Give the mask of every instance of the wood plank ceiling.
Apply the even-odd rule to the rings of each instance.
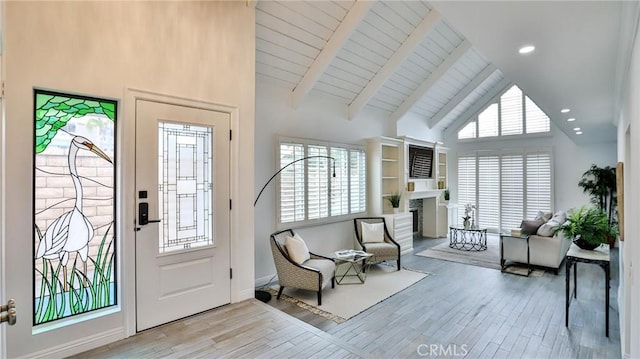
[[[390,120],[398,120],[408,113],[422,117],[430,128],[444,130],[460,117],[474,111],[474,104],[497,86],[505,87],[508,83],[501,72],[478,52],[467,40],[444,21],[438,12],[425,1],[259,1],[256,7],[256,74],[259,79],[277,83],[292,91],[292,106],[297,106],[310,92],[333,99],[348,106],[349,118],[355,118],[366,105],[388,112]]]

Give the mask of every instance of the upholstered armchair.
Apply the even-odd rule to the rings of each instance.
[[[317,291],[318,306],[322,304],[322,291],[330,282],[333,289],[335,286],[335,264],[333,260],[313,253],[309,253],[310,258],[301,263],[295,262],[289,254],[285,244],[287,237],[294,237],[295,233],[291,229],[288,229],[271,234],[270,239],[271,248],[280,285],[277,297],[279,300],[285,287],[291,287],[306,290]]]
[[[397,270],[401,270],[400,245],[391,237],[388,231],[384,217],[363,217],[363,218],[354,218],[355,233],[357,241],[364,251],[375,255],[371,260],[375,262],[392,261],[397,261]],[[377,229],[370,225],[377,225]],[[363,229],[363,225],[367,227]]]

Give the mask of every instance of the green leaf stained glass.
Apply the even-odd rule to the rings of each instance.
[[[36,153],[40,153],[45,150],[60,128],[64,127],[67,122],[72,119],[90,114],[104,115],[112,121],[115,119],[115,105],[112,103],[92,100],[50,95],[38,93],[36,97],[36,105],[35,118],[36,134],[35,145]]]

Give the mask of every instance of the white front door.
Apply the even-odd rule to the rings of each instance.
[[[210,309],[230,302],[230,133],[230,114],[222,112],[141,100],[136,101],[136,255],[136,294],[137,330],[139,331]]]

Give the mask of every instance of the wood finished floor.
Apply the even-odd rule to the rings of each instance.
[[[403,256],[403,266],[435,274],[341,324],[324,319],[286,301],[270,300],[269,305],[253,300],[226,306],[140,333],[130,338],[78,355],[79,358],[114,358],[118,357],[153,358],[362,358],[408,358],[431,357],[500,358],[620,358],[620,337],[617,305],[618,261],[616,248],[612,253],[612,269],[610,317],[610,338],[605,338],[604,289],[604,272],[596,265],[580,264],[578,268],[578,297],[571,304],[569,329],[564,327],[564,303],[565,287],[564,264],[558,276],[548,272],[541,277],[521,277],[494,270],[411,255]],[[444,241],[440,239],[418,239],[414,243],[416,253]]]

